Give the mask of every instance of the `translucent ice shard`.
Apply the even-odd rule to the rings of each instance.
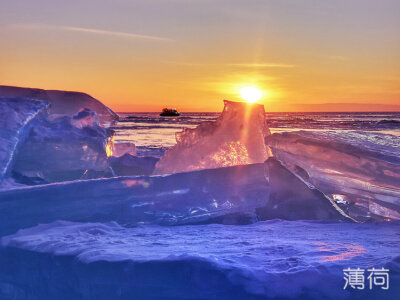
[[[269,156],[269,152],[264,142],[264,138],[271,133],[266,125],[264,106],[257,104],[250,104],[239,102],[235,102],[224,100],[224,110],[216,121],[204,122],[196,128],[192,129],[187,128],[176,134],[177,145],[168,150],[156,166],[156,173],[162,174],[173,173],[202,169],[214,168],[264,162]]]

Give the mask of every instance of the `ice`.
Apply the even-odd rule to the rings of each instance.
[[[113,157],[120,157],[126,155],[124,154],[128,154],[134,156],[138,153],[136,153],[136,148],[134,143],[126,142],[120,142],[118,143],[113,143],[113,147],[112,154]]]
[[[255,209],[264,206],[268,200],[269,194],[268,171],[264,164],[256,164],[208,170],[196,171],[188,173],[181,173],[168,176],[136,176],[74,181],[4,191],[0,191],[0,233],[9,232],[43,223],[47,223],[57,220],[84,221],[99,221],[103,222],[114,221],[124,225],[135,226],[142,223],[172,225],[178,224],[219,222],[231,223],[250,222],[248,218],[256,218]]]
[[[381,145],[383,140],[377,138],[375,133],[364,133],[364,137],[355,139],[354,132],[347,133],[343,132],[339,133],[316,133],[298,132],[275,134],[267,137],[266,141],[274,156],[281,161],[301,178],[313,185],[332,199],[336,199],[345,211],[356,219],[375,218],[388,220],[393,219],[400,219],[400,147]],[[393,143],[394,135],[389,143]],[[386,151],[381,151],[382,146]]]
[[[31,121],[41,115],[45,116],[49,106],[48,102],[24,98],[12,98],[0,97],[0,178],[0,183],[10,172],[18,149],[23,142],[31,126]]]
[[[400,292],[400,259],[398,251],[400,224],[381,223],[377,224],[329,223],[297,221],[293,222],[274,220],[242,226],[227,226],[215,224],[204,225],[163,227],[142,225],[134,228],[126,228],[114,223],[77,223],[60,221],[27,229],[2,239],[0,251],[0,295],[7,299],[211,299],[396,299]],[[378,287],[362,290],[344,289],[343,268],[383,268],[390,269],[390,290],[382,290]]]
[[[288,220],[349,220],[348,216],[333,202],[317,189],[311,188],[300,179],[294,175],[279,162],[275,158],[271,157],[265,163],[268,167],[269,173],[270,195],[268,202],[262,207],[257,209],[257,216],[262,220],[278,218]]]
[[[155,169],[155,165],[159,159],[154,157],[141,157],[133,156],[129,154],[126,154],[120,157],[115,157],[113,156],[108,159],[110,165],[117,176],[138,175],[151,175]]]
[[[396,219],[399,212],[399,144],[396,138],[382,138],[375,134],[313,132],[269,135],[262,106],[226,102],[224,112],[219,119],[178,135],[178,145],[168,152],[162,164],[171,175],[151,175],[159,158],[136,156],[136,147],[130,143],[113,146],[112,132],[99,126],[97,113],[85,108],[70,117],[35,117],[24,130],[16,160],[8,172],[13,176],[4,180],[6,189],[0,190],[0,299],[206,299],[215,298],[244,299],[394,299],[400,292],[400,258],[397,253],[399,221],[357,224],[352,219],[363,220],[370,216],[376,219]],[[384,268],[390,269],[390,290],[343,290],[343,268]],[[133,174],[147,175],[94,179],[90,178]],[[143,149],[139,143],[138,152],[147,156],[149,148]],[[191,168],[204,170],[186,170],[183,164],[191,164]],[[274,157],[269,157],[269,147],[273,150]],[[232,143],[228,150],[225,145]],[[65,182],[47,183],[61,180]]]
[[[3,179],[0,185],[0,190],[4,190],[13,189],[21,187],[23,187],[27,184],[21,181],[24,181],[25,178],[21,178],[23,179],[20,181],[20,180],[10,177]],[[44,182],[42,181],[42,183],[46,183]]]
[[[269,156],[268,148],[265,146],[264,139],[270,133],[266,123],[264,106],[256,104],[250,104],[239,102],[234,102],[225,100],[223,112],[216,121],[204,122],[194,129],[186,128],[183,131],[176,134],[177,144],[166,152],[156,166],[156,173],[161,174],[167,174],[201,169],[214,168],[264,162]]]
[[[25,141],[21,146],[13,168],[15,174],[33,178],[37,177],[49,182],[79,179],[89,171],[93,171],[108,172],[107,151],[108,143],[114,131],[99,126],[97,122],[97,113],[86,109],[79,112],[71,118],[65,116],[50,120],[43,118],[36,121],[35,126],[30,131]]]
[[[98,118],[97,113],[86,108],[85,108],[83,109],[82,109],[72,117],[71,124],[77,128],[81,129],[85,127],[94,127],[99,125],[99,122]]]
[[[86,108],[96,112],[102,125],[109,125],[118,120],[118,115],[98,100],[85,93],[67,91],[49,90],[38,89],[9,86],[0,86],[0,96],[13,97],[22,97],[31,98],[48,101],[51,105],[49,112],[53,115],[65,115],[71,117],[82,109]]]
[[[322,193],[312,190],[273,159],[269,159],[266,163],[236,166],[180,173],[166,176],[134,176],[105,179],[84,180],[31,187],[0,192],[0,215],[5,216],[0,219],[0,233],[11,233],[19,229],[60,220],[100,222],[115,221],[126,226],[135,226],[139,224],[151,224],[174,225],[206,223],[245,224],[260,220],[278,218],[292,220],[306,219],[321,220],[348,220]]]

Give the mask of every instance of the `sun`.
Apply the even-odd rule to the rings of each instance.
[[[247,86],[240,89],[240,91],[241,97],[248,103],[254,103],[261,99],[263,92],[257,88],[255,87],[249,86]]]

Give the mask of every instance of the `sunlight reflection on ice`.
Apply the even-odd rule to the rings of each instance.
[[[357,256],[359,256],[366,253],[367,252],[365,248],[360,245],[354,244],[345,244],[338,246],[330,245],[326,243],[322,242],[315,242],[315,245],[317,245],[317,250],[321,252],[328,252],[333,254],[331,255],[326,255],[322,257],[322,261],[324,262],[328,262],[348,260]]]

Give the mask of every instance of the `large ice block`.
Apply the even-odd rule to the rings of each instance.
[[[224,110],[216,121],[204,122],[194,129],[186,128],[183,131],[176,134],[177,144],[166,152],[157,164],[155,173],[162,174],[174,173],[202,169],[223,167],[264,162],[269,156],[269,152],[264,142],[265,137],[270,134],[265,118],[265,113],[263,105],[229,101],[225,100]]]
[[[273,155],[305,181],[313,185],[333,200],[337,201],[342,208],[355,218],[362,220],[369,217],[388,220],[393,219],[400,219],[400,151],[398,147],[383,145],[385,151],[381,151],[382,145],[378,144],[383,140],[378,139],[379,143],[374,146],[373,139],[375,134],[363,133],[362,139],[359,132],[357,139],[352,138],[356,133],[352,132],[331,133],[327,132],[322,133],[298,132],[296,133],[286,133],[274,134],[266,138],[267,145],[271,148]]]
[[[14,98],[0,97],[0,176],[0,182],[9,173],[15,159],[16,154],[24,140],[30,128],[31,122],[36,118],[41,115],[45,116],[49,106],[48,102],[24,98]]]
[[[97,123],[97,116],[95,112],[88,110],[83,110],[72,118],[66,117],[60,117],[54,120],[42,119],[37,121],[34,128],[31,129],[25,142],[21,145],[20,150],[16,159],[13,171],[24,176],[33,178],[37,177],[52,182],[79,179],[89,171],[96,171],[107,172],[108,166],[106,149],[113,131],[102,127]]]
[[[118,115],[105,105],[98,100],[85,93],[77,92],[53,90],[47,90],[30,88],[26,88],[10,86],[0,86],[0,96],[13,97],[24,97],[37,99],[46,101],[52,103],[48,113],[58,115],[65,115],[71,117],[83,108],[86,108],[96,112],[102,125],[108,125],[118,120]]]

